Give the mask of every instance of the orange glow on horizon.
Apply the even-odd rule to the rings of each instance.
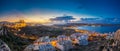
[[[44,19],[40,18],[24,18],[26,19],[23,18],[24,21],[27,22],[38,23],[42,23],[42,24],[51,22],[49,19],[43,18]],[[4,21],[13,22],[17,22],[22,19],[19,19],[21,18],[12,17],[4,18],[3,16],[1,19],[0,17],[0,21]]]

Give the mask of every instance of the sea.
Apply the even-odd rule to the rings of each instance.
[[[119,28],[120,30],[120,26],[78,26],[77,28],[79,29],[91,31],[96,32],[103,33],[116,32]]]

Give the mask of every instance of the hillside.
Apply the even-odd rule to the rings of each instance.
[[[25,27],[21,29],[22,30],[17,33],[20,34],[24,34],[25,32],[26,35],[39,36],[39,37],[42,36],[55,36],[63,34],[69,35],[76,32],[74,31],[76,30],[69,29],[65,29],[52,27],[46,26],[27,26],[29,27]]]
[[[0,35],[0,39],[3,41],[10,47],[11,51],[22,51],[27,45],[32,43],[32,40],[29,40],[29,39],[23,39],[23,38],[14,35],[12,32],[9,32],[9,29],[7,27],[4,27],[3,29],[8,29],[6,31],[2,31],[3,33],[6,32],[7,34]],[[7,31],[8,30],[8,31]]]

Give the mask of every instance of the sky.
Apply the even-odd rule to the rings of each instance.
[[[53,18],[64,15],[64,14],[70,16],[72,16],[76,18],[87,18],[85,17],[92,18],[90,17],[95,18],[93,17],[98,18],[119,18],[120,16],[120,1],[118,0],[0,0],[0,21],[7,21],[5,20],[12,21],[17,21],[19,19],[24,19],[28,21],[29,22],[49,22],[49,19],[52,18]]]

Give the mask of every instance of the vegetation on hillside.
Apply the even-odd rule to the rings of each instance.
[[[25,32],[26,35],[39,36],[39,37],[42,36],[57,36],[62,34],[69,35],[76,32],[74,31],[76,30],[71,29],[67,29],[57,28],[46,26],[35,26],[37,27],[33,26],[30,26],[22,28],[20,32],[17,33],[20,34],[24,34]]]
[[[21,51],[28,45],[32,43],[32,40],[28,39],[24,39],[20,37],[16,36],[11,32],[7,31],[7,34],[1,35],[0,38],[2,40],[10,47],[11,51]]]

